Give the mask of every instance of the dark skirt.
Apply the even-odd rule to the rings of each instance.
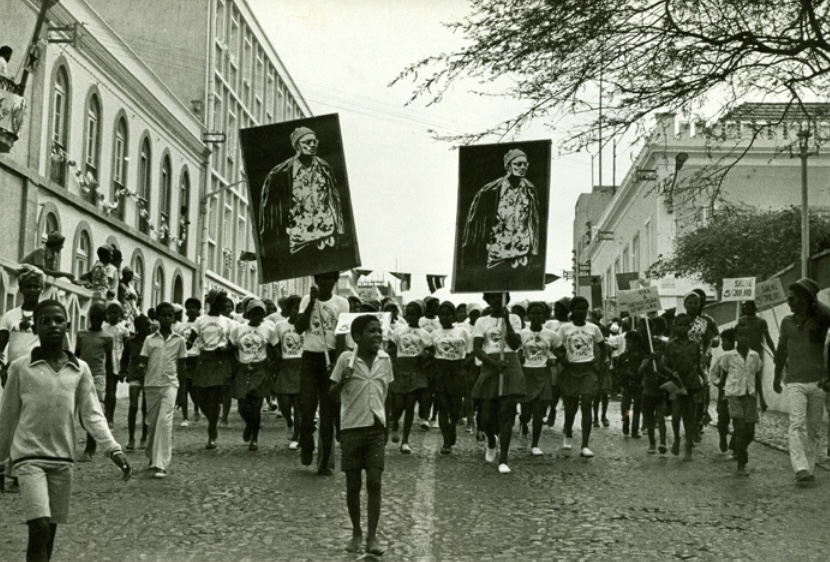
[[[436,359],[433,380],[433,388],[435,393],[445,394],[452,396],[465,396],[467,389],[464,370],[464,360],[456,360]]]
[[[552,376],[550,367],[523,367],[523,371],[525,382],[526,392],[521,402],[530,402],[538,398],[547,401],[552,399]]]
[[[193,356],[186,356],[186,379],[191,381],[194,379],[198,364],[199,358],[198,354]]]
[[[234,375],[232,383],[232,396],[237,399],[243,399],[250,395],[262,398],[270,396],[271,386],[271,379],[267,361],[246,364],[239,364]]]
[[[604,367],[599,370],[598,375],[598,392],[601,394],[606,393],[604,394],[610,393],[612,387],[611,374],[607,367]]]
[[[417,357],[397,357],[393,365],[394,375],[394,379],[389,388],[392,393],[399,394],[408,394],[420,389],[424,389],[428,387],[428,381],[422,365],[421,358]]]
[[[521,397],[525,395],[525,378],[516,353],[505,353],[504,358],[508,365],[503,373],[499,373],[496,368],[486,362],[482,364],[480,374],[472,390],[472,397],[476,399],[493,399],[508,396],[516,396]],[[491,359],[499,360],[499,354],[488,354]]]
[[[273,386],[273,391],[275,394],[296,395],[300,393],[300,376],[302,365],[302,360],[301,358],[283,360]]]
[[[559,380],[562,396],[569,398],[584,396],[595,396],[598,391],[598,375],[596,367],[593,363],[570,363],[565,365],[563,370],[560,374]]]
[[[223,386],[229,382],[231,378],[233,364],[231,353],[227,351],[207,351],[201,350],[193,381],[193,387],[205,388],[216,386]]]

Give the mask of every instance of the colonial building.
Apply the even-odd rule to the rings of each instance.
[[[624,179],[611,195],[601,190],[579,200],[574,225],[574,251],[576,264],[583,266],[582,283],[577,283],[577,292],[589,296],[591,279],[601,283],[602,303],[594,302],[593,306],[604,306],[607,316],[617,314],[617,273],[636,273],[644,282],[657,284],[664,308],[682,307],[682,297],[698,284],[687,279],[667,278],[645,281],[644,274],[659,255],[671,255],[677,234],[710,220],[712,211],[724,205],[753,209],[775,209],[799,204],[801,200],[801,160],[791,156],[790,146],[797,155],[798,128],[816,117],[794,112],[779,104],[744,104],[710,129],[704,124],[681,121],[673,114],[661,114],[656,125]],[[731,167],[720,186],[719,196],[713,206],[709,197],[672,198],[668,187],[700,180],[700,171]],[[830,155],[820,152],[809,159],[809,199],[813,205],[826,205],[830,198]],[[827,138],[830,134],[826,123],[814,128],[818,137]],[[821,104],[807,108],[826,116],[828,106]],[[710,287],[706,292],[714,298],[715,290]]]
[[[293,293],[306,293],[310,280],[299,280],[259,287],[255,262],[241,259],[245,252],[253,252],[252,224],[237,129],[311,116],[310,109],[245,0],[210,0],[179,2],[164,0],[88,0],[100,11],[140,58],[146,62],[204,128],[204,141],[211,150],[206,160],[202,203],[199,216],[199,230],[203,236],[197,253],[206,288],[221,287],[237,297],[254,292],[273,298]]]

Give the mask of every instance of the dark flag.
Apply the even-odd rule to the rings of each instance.
[[[440,289],[444,287],[446,275],[427,275],[426,277],[428,286],[431,294]]]

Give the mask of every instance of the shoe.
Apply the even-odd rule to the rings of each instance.
[[[600,426],[600,424],[598,420],[594,420],[592,423],[592,426],[595,428],[599,428]]]
[[[610,422],[608,419],[604,418],[600,421],[602,421],[602,426],[604,427],[608,427],[610,426]]]
[[[650,455],[655,455],[657,451],[655,447],[653,446],[649,446],[649,447],[647,450],[647,454]]]
[[[320,466],[317,471],[317,475],[324,476],[329,476],[333,475],[333,473],[332,469],[326,466]]]
[[[441,448],[440,453],[440,454],[444,455],[448,455],[451,454],[452,450],[450,446],[449,445],[445,445]]]
[[[313,461],[313,449],[301,449],[301,464],[305,466],[311,465]]]
[[[243,441],[247,443],[251,440],[252,434],[250,427],[246,425],[246,426],[243,431]]]
[[[806,470],[800,470],[796,472],[796,481],[799,483],[811,482],[815,480],[814,475],[810,473]]]
[[[493,447],[495,448],[486,447],[485,450],[485,461],[488,463],[493,463],[496,459],[497,452],[497,448]]]
[[[408,443],[404,443],[400,445],[400,450],[402,454],[404,454],[408,455],[412,453],[412,450]]]
[[[435,421],[433,421],[431,425],[431,427],[436,429],[440,428],[440,426],[439,422]]]
[[[399,429],[395,428],[392,430],[391,441],[394,443],[399,443],[400,439]]]
[[[424,431],[428,431],[430,430],[432,426],[429,420],[422,420],[420,423],[421,429]]]
[[[133,441],[129,441],[125,448],[126,451],[134,451],[135,449],[135,442]]]
[[[580,457],[590,458],[594,457],[594,453],[587,447],[583,447],[580,452]]]
[[[676,439],[672,444],[671,449],[671,453],[676,456],[680,455],[679,454],[680,444],[679,439]]]
[[[273,410],[271,410],[269,405],[265,404],[261,410],[261,413],[269,413]]]
[[[736,476],[743,477],[747,477],[749,476],[749,472],[745,465],[741,466],[738,466],[736,472]]]
[[[163,479],[167,478],[168,474],[166,470],[162,469],[156,469],[155,473],[153,474],[153,478],[158,479]]]
[[[660,444],[658,448],[659,453],[662,455],[666,453],[667,452],[667,448],[665,444]]]
[[[532,456],[543,456],[544,454],[542,450],[538,447],[533,447],[532,449],[531,447],[531,452]]]
[[[257,451],[258,449],[258,445],[256,441],[251,441],[248,447],[248,450],[251,451]]]
[[[720,435],[719,440],[719,448],[722,453],[726,453],[728,449],[728,446],[727,439],[726,435]]]
[[[298,441],[294,440],[292,440],[289,444],[288,448],[290,449],[288,450],[298,450],[299,446],[299,445]]]
[[[630,431],[629,430],[629,425],[628,420],[624,420],[623,423],[622,432],[624,436],[628,436]]]
[[[142,438],[140,441],[138,448],[139,449],[146,449],[146,438]]]
[[[572,438],[568,437],[564,437],[563,442],[562,449],[567,450],[571,450],[572,448]]]
[[[498,472],[501,474],[509,474],[511,471],[507,464],[505,463],[500,463],[498,467]]]
[[[217,445],[215,441],[208,441],[208,442],[205,447],[205,449],[210,450],[216,449],[217,447]]]
[[[632,433],[631,438],[634,439],[641,439],[641,434],[639,433]]]
[[[180,423],[180,427],[189,427],[189,423],[188,420],[184,420]]]

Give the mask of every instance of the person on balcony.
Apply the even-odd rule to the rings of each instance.
[[[42,248],[35,249],[20,260],[20,264],[27,264],[36,267],[45,273],[45,275],[57,278],[63,277],[74,283],[74,276],[70,273],[59,271],[60,264],[59,259],[60,253],[64,246],[65,240],[64,236],[60,231],[54,230],[48,234],[45,244]]]

